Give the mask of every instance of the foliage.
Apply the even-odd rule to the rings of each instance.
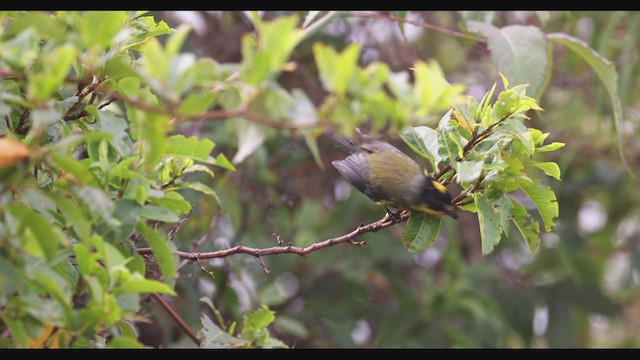
[[[415,13],[301,12],[227,12],[206,15],[213,26],[206,31],[167,25],[173,14],[138,12],[4,12],[0,13],[0,228],[0,347],[196,347],[354,347],[595,346],[588,327],[595,314],[615,322],[622,306],[632,310],[637,298],[632,290],[613,292],[601,285],[608,262],[638,231],[628,228],[622,244],[610,242],[620,224],[637,219],[637,191],[607,198],[612,188],[632,189],[620,169],[610,170],[619,158],[631,161],[634,149],[624,146],[624,108],[632,104],[634,65],[613,66],[606,36],[612,36],[621,18],[630,31],[614,50],[632,56],[640,17],[626,14],[531,12],[534,19],[525,24],[498,12]],[[366,241],[367,247],[327,246],[305,257],[241,251],[243,246],[287,252],[287,246],[305,247],[345,233],[384,214],[382,210],[348,187],[326,163],[338,155],[321,135],[327,131],[351,134],[357,127],[393,140],[399,136],[434,176],[453,192],[461,217],[457,220],[413,213],[406,224],[389,224],[348,240]],[[584,205],[595,203],[605,206],[611,221],[598,231],[586,232],[573,225]],[[391,20],[386,28],[399,27],[398,37],[373,36],[357,42],[358,21],[373,25],[376,19]],[[615,136],[581,139],[605,102]],[[566,23],[574,23],[588,18],[604,29],[600,39],[584,41]],[[568,83],[590,68],[604,87],[561,87],[557,77]],[[581,146],[595,146],[600,165],[584,165]],[[629,247],[629,281],[637,264],[636,247]],[[535,325],[542,308],[547,310],[546,332]],[[637,336],[629,335],[607,344],[637,344]],[[415,24],[439,36],[414,35]],[[604,157],[616,141],[620,158]],[[481,48],[487,54],[475,59],[467,56]],[[164,311],[158,311],[156,294],[162,295]],[[235,246],[239,251],[222,255],[218,251]],[[503,75],[501,84],[490,85],[497,78],[496,67]]]

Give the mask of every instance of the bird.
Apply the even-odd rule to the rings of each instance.
[[[452,198],[446,187],[428,174],[427,170],[422,168],[419,164],[390,143],[358,133],[358,139],[353,139],[329,132],[328,137],[339,147],[350,154],[343,159],[332,161],[332,164],[342,176],[358,190],[377,204],[384,206],[393,220],[397,221],[402,210],[410,210],[417,211],[440,217],[447,215],[457,219],[456,207],[451,204]],[[397,214],[392,212],[389,207],[400,210]]]

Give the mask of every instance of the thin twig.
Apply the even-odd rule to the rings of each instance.
[[[303,256],[327,247],[333,246],[344,243],[352,244],[352,240],[365,233],[375,232],[381,229],[386,228],[395,224],[407,221],[409,217],[409,212],[403,212],[395,222],[386,216],[375,222],[363,226],[359,226],[352,231],[344,235],[318,242],[304,248],[290,245],[286,246],[277,246],[266,248],[256,248],[240,245],[227,249],[210,252],[191,252],[177,251],[177,254],[180,258],[194,261],[201,259],[224,258],[236,254],[247,254],[258,258],[265,256],[288,253]],[[138,254],[152,254],[152,248],[138,248]]]
[[[193,208],[191,208],[184,218],[180,219],[176,225],[168,232],[168,237],[169,241],[172,241],[179,230],[181,229],[182,225],[188,221],[193,211]]]
[[[481,132],[473,136],[469,142],[464,146],[463,151],[463,156],[468,152],[476,145],[487,137],[490,136],[495,127],[502,123],[502,122],[508,118],[508,116],[505,116],[492,124],[485,129]],[[434,176],[435,179],[438,180],[452,168],[452,164],[448,164],[438,171]],[[456,162],[462,161],[462,157],[458,156],[455,159]]]
[[[196,334],[189,326],[171,306],[159,295],[155,293],[150,293],[151,297],[159,303],[163,308],[176,322],[189,337],[193,340],[195,344],[199,346],[201,344],[201,340],[197,336]]]
[[[485,39],[440,26],[412,20],[399,18],[391,15],[376,13],[350,12],[349,14],[352,16],[364,18],[375,19],[383,19],[401,23],[406,23],[426,29],[432,30],[456,37],[470,40],[485,44],[488,42]]]

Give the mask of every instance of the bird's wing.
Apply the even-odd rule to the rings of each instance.
[[[333,166],[339,171],[341,175],[357,188],[360,192],[365,193],[368,185],[367,179],[368,179],[369,168],[368,164],[367,155],[363,153],[356,153],[346,157],[344,160],[337,160],[332,162]]]
[[[397,153],[401,153],[401,151],[394,146],[384,141],[378,140],[370,140],[365,142],[360,145],[360,148],[371,153],[389,152],[389,151]]]

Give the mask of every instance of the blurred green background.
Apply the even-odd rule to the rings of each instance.
[[[640,192],[637,178],[632,178],[623,166],[618,152],[609,97],[588,63],[563,47],[553,46],[553,71],[547,88],[539,101],[545,112],[533,113],[529,125],[551,134],[548,140],[565,142],[568,146],[547,156],[561,167],[563,181],[547,180],[559,198],[560,216],[552,233],[545,233],[539,253],[531,256],[515,227],[490,256],[482,256],[477,215],[464,212],[457,221],[446,217],[437,244],[421,254],[409,254],[399,242],[404,224],[361,236],[367,246],[340,245],[312,253],[305,258],[287,254],[263,258],[268,274],[256,258],[242,254],[201,263],[216,274],[213,279],[192,262],[182,267],[175,307],[197,329],[201,312],[209,311],[206,306],[194,307],[200,296],[208,296],[228,321],[241,319],[243,313],[265,304],[278,313],[271,333],[294,348],[354,347],[636,347],[640,345],[640,294],[638,290],[640,258]],[[220,176],[212,183],[224,206],[221,214],[212,198],[187,199],[198,206],[177,237],[181,250],[198,241],[204,251],[240,243],[257,247],[275,246],[278,236],[286,243],[302,246],[347,233],[361,222],[373,222],[384,215],[384,208],[375,205],[342,179],[329,162],[344,155],[321,136],[318,147],[326,169],[318,167],[303,138],[276,130],[258,150],[237,167],[239,171]],[[437,60],[449,81],[464,84],[468,95],[480,97],[500,78],[485,44],[470,45],[461,39],[406,24],[402,29],[392,21],[348,17],[334,19],[327,27],[294,50],[295,70],[281,74],[278,82],[286,89],[302,88],[317,107],[324,97],[310,45],[319,40],[340,50],[354,41],[362,44],[360,66],[381,60],[394,71],[406,71],[418,60]],[[407,18],[456,29],[464,19],[490,20],[497,27],[515,24],[535,25],[545,33],[564,32],[582,40],[614,63],[619,73],[619,89],[624,111],[622,127],[625,154],[632,171],[639,175],[640,147],[636,140],[640,115],[638,92],[640,12],[558,12],[554,11],[458,12],[411,12]],[[220,63],[241,61],[241,35],[252,31],[252,24],[242,12],[153,12],[173,27],[188,22],[193,28],[184,50],[213,58]],[[154,311],[155,325],[141,325],[142,341],[150,345],[185,346],[190,342],[162,311]],[[233,154],[238,142],[229,122],[200,122],[178,129],[181,133],[210,138],[227,154]],[[263,19],[272,19],[291,12],[261,11]],[[402,141],[389,139],[408,152]]]

